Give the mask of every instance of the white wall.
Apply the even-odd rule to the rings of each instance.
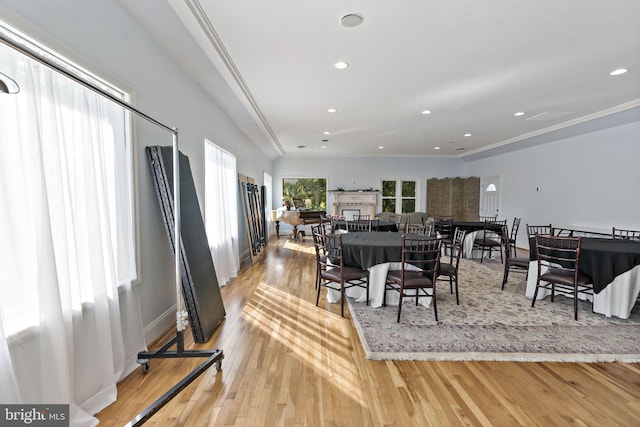
[[[135,88],[134,105],[145,113],[169,126],[178,128],[181,151],[189,157],[201,208],[204,202],[204,137],[209,138],[237,156],[238,172],[255,178],[258,185],[262,184],[263,171],[271,171],[272,163],[225,114],[213,100],[204,93],[127,14],[116,0],[60,0],[53,2],[41,1],[3,0],[0,10],[0,17],[24,30],[102,77],[129,88]],[[175,321],[170,311],[175,302],[173,279],[173,261],[149,171],[144,149],[148,145],[171,145],[170,134],[142,120],[137,120],[135,139],[135,163],[137,171],[137,193],[139,245],[140,251],[139,268],[143,322],[148,328],[168,313],[169,326]],[[248,248],[243,222],[239,221],[242,225],[239,233],[241,253]],[[167,328],[163,323],[158,329]]]
[[[509,226],[514,217],[522,217],[521,230],[518,235],[518,245],[526,247],[526,224],[537,225],[545,224],[568,225],[578,228],[601,229],[609,233],[613,227],[640,229],[640,121],[564,138],[537,146],[467,163],[467,173],[471,176],[482,176],[500,175],[502,185],[502,201],[500,218],[507,218]],[[542,191],[536,192],[538,186]]]
[[[417,180],[419,184],[419,192],[420,200],[416,211],[426,211],[426,180],[432,178],[439,178],[463,176],[465,172],[463,162],[456,158],[376,158],[367,157],[355,158],[333,158],[317,157],[313,158],[295,157],[279,158],[274,161],[273,190],[273,206],[278,207],[282,205],[282,178],[289,177],[328,177],[328,191],[341,187],[347,190],[372,188],[376,190],[381,190],[381,179],[396,179]],[[333,200],[330,194],[327,202],[328,206],[332,206]],[[378,212],[380,209],[380,200],[378,200]]]

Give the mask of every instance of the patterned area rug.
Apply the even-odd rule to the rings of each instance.
[[[438,282],[437,304],[439,321],[435,322],[432,307],[416,306],[415,302],[403,304],[400,323],[396,323],[397,306],[375,308],[348,300],[351,314],[367,357],[376,360],[483,360],[506,361],[565,361],[580,362],[613,361],[640,362],[640,304],[636,305],[629,319],[610,318],[591,312],[591,303],[584,301],[579,302],[579,321],[573,321],[573,300],[559,295],[552,304],[549,297],[536,302],[535,307],[531,308],[531,300],[525,297],[525,274],[511,272],[505,291],[501,290],[503,264],[486,259],[482,265],[477,261],[462,259],[461,263],[459,284],[460,305],[456,305],[455,296],[450,293],[448,283]]]

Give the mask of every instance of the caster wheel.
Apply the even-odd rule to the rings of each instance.
[[[138,358],[137,363],[141,365],[141,369],[143,373],[144,373],[148,372],[150,365],[150,360],[148,359],[139,359]]]

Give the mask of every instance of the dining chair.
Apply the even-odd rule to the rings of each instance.
[[[399,297],[397,317],[399,323],[402,307],[403,297],[415,297],[417,306],[420,297],[431,297],[431,301],[434,310],[435,320],[438,321],[436,299],[436,280],[439,267],[440,255],[442,244],[441,240],[437,239],[422,237],[413,238],[403,234],[402,241],[401,269],[389,271],[386,278],[385,291],[382,305],[386,307],[386,291],[391,290],[399,292]],[[410,264],[421,269],[419,271],[411,270]]]
[[[517,235],[519,228],[521,220],[521,218],[518,218],[514,217],[511,233],[508,239],[509,247],[510,250],[513,251],[513,257],[517,257],[517,253],[516,246]]]
[[[634,230],[622,229],[614,227],[612,229],[612,238],[615,239],[636,240],[640,241],[640,231]]]
[[[414,224],[406,223],[405,225],[404,232],[410,234],[427,235],[427,236],[431,235],[431,226],[428,226],[420,224]]]
[[[371,231],[378,231],[379,229],[380,218],[375,218],[370,220],[370,225]]]
[[[508,236],[507,228],[505,225],[502,231],[502,250],[504,254],[504,269],[503,276],[502,289],[503,291],[508,280],[508,276],[510,272],[524,272],[528,278],[530,259],[522,257],[518,258],[511,255],[511,240]]]
[[[355,220],[351,221],[346,221],[346,228],[348,232],[368,232],[372,231],[372,222],[369,220]]]
[[[479,221],[482,222],[490,221],[492,222],[497,221],[497,215],[495,216],[479,216]]]
[[[442,244],[446,253],[450,251],[452,243],[453,235],[453,226],[454,216],[438,216],[434,221],[434,225],[436,236],[438,239],[442,240]]]
[[[526,225],[527,229],[528,237],[531,239],[535,237],[536,234],[545,235],[553,235],[553,228],[551,224],[547,225],[535,225],[531,226],[528,224]]]
[[[354,214],[353,216],[353,220],[358,221],[369,220],[371,219],[369,214]]]
[[[318,289],[320,283],[321,273],[326,270],[328,264],[324,241],[324,235],[330,234],[324,224],[311,225],[311,227],[316,259],[316,268],[315,289]]]
[[[320,297],[320,292],[322,287],[340,292],[341,302],[341,314],[344,318],[344,302],[346,297],[345,293],[346,289],[353,287],[360,287],[366,289],[366,300],[368,306],[369,296],[369,272],[358,267],[344,265],[342,237],[342,234],[322,234],[323,250],[326,255],[324,263],[321,258],[317,258],[319,275],[320,279],[318,282],[317,291],[316,306],[318,306]]]
[[[551,290],[551,303],[557,293],[574,299],[574,320],[578,320],[578,294],[593,294],[593,286],[591,278],[580,272],[580,256],[582,241],[582,237],[562,237],[536,234],[535,237],[538,274],[531,307],[534,307],[539,289],[543,288]]]
[[[501,248],[502,242],[502,235],[501,235],[504,225],[506,229],[506,220],[498,221],[490,221],[486,220],[484,224],[483,232],[474,239],[473,249],[481,251],[480,261],[482,264],[485,253],[488,253],[488,257],[491,258],[493,251],[496,250],[500,252],[501,262],[504,262],[503,256]]]
[[[453,293],[453,284],[455,283],[456,304],[459,305],[458,278],[460,259],[464,249],[464,241],[466,234],[466,230],[456,228],[451,248],[449,263],[441,262],[438,277],[444,277],[444,279],[449,281],[450,287],[450,292]]]

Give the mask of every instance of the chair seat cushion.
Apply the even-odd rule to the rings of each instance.
[[[510,266],[513,266],[523,268],[529,268],[530,260],[526,258],[509,258],[508,262]]]
[[[496,247],[501,245],[501,242],[495,240],[489,239],[485,240],[481,239],[477,239],[474,241],[474,245],[483,246],[483,245],[487,247],[489,246]]]
[[[455,276],[455,266],[449,263],[440,263],[440,275],[453,276]]]
[[[573,286],[574,274],[573,272],[569,271],[554,269],[553,268],[539,276],[540,280],[569,286]],[[591,278],[583,274],[579,273],[578,276],[578,284],[588,284],[592,282]]]
[[[403,286],[406,288],[411,288],[432,287],[433,283],[431,279],[427,276],[421,272],[417,271],[405,271],[404,276],[405,281]],[[401,284],[402,278],[401,274],[402,274],[401,270],[393,270],[388,272],[387,277],[387,282],[395,284]]]
[[[341,275],[339,268],[332,268],[322,272],[321,277],[327,280],[330,280],[336,282],[340,282],[343,276],[345,281],[356,280],[365,277],[367,277],[369,272],[356,267],[345,266],[343,270],[343,275]]]

